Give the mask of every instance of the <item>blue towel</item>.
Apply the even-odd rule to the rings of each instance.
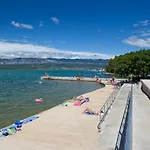
[[[23,125],[28,123],[40,117],[35,116],[31,116],[31,117],[24,119],[22,122]]]
[[[32,116],[30,117],[25,119],[21,121],[18,120],[14,122],[18,123],[22,123],[20,124],[23,125],[28,123],[40,117],[35,116]],[[3,131],[7,131],[6,130],[11,128],[14,127],[16,128],[17,126],[18,125],[14,124],[12,125],[11,125],[7,127],[0,129],[0,137],[4,136],[3,133]]]
[[[90,115],[96,115],[92,112],[85,112],[85,114]]]

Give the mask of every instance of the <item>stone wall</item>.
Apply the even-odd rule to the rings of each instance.
[[[148,97],[150,100],[150,85],[149,87],[150,80],[141,80],[142,86],[141,84],[141,89]]]

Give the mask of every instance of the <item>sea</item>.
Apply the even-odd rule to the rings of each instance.
[[[49,75],[54,76],[66,76],[68,77],[77,76],[81,74],[86,77],[91,77],[98,76],[101,78],[108,78],[112,76],[104,73],[105,72],[84,70],[85,71],[77,70],[0,70],[0,128],[10,125],[16,120],[20,120],[30,116],[34,115],[43,111],[51,108],[64,102],[64,100],[70,99],[71,97],[75,97],[84,93],[85,93],[101,88],[103,88],[103,86],[97,83],[79,82],[64,81],[48,80],[41,80],[41,76],[44,76],[46,71]],[[37,104],[35,101],[36,98],[41,98],[45,101],[41,104]]]

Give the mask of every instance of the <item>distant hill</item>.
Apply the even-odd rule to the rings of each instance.
[[[98,69],[103,68],[107,65],[109,60],[108,59],[104,60],[106,59],[64,59],[46,58],[43,59],[39,58],[15,58],[11,59],[0,59],[0,69]]]

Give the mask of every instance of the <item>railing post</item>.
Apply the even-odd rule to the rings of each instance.
[[[107,109],[106,107],[106,113],[109,107],[108,104],[109,106],[109,101],[106,102]]]
[[[104,115],[105,113],[105,104],[103,108],[104,108]]]

